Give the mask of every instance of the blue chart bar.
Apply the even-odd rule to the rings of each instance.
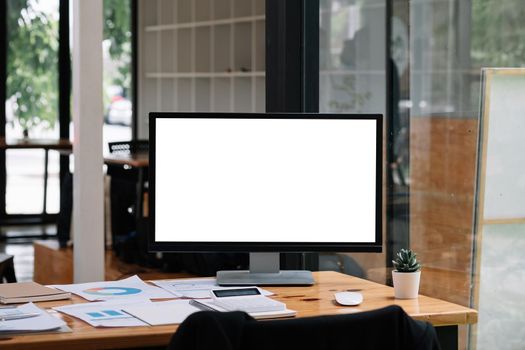
[[[117,311],[113,310],[103,310],[102,312],[109,316],[122,316],[123,314]]]
[[[104,317],[105,315],[101,313],[97,312],[88,312],[87,314],[90,316],[95,318]]]

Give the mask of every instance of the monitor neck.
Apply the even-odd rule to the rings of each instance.
[[[315,283],[311,272],[304,270],[280,270],[280,253],[250,253],[250,264],[249,271],[242,271],[238,270],[230,271],[217,271],[217,284],[224,286],[243,286],[266,285],[312,285]]]
[[[272,253],[249,253],[249,269],[250,273],[279,273],[280,269],[280,253],[270,252]]]

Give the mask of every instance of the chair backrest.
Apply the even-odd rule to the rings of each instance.
[[[121,154],[128,154],[143,153],[148,152],[149,148],[149,140],[135,140],[133,141],[129,141],[109,142],[108,145],[110,153]]]
[[[259,349],[285,350],[294,349],[306,350],[391,349],[440,349],[434,328],[429,323],[413,320],[399,306],[390,306],[385,308],[361,313],[266,321],[257,321],[242,312],[221,313],[217,312],[200,312],[190,315],[179,327],[167,349],[188,350],[212,349],[216,350]]]
[[[4,283],[4,279],[6,283],[12,283],[17,282],[16,275],[15,277],[14,262],[14,256],[1,253],[0,254],[0,283]]]

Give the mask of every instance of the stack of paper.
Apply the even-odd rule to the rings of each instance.
[[[55,289],[43,286],[35,282],[23,282],[19,283],[14,283],[0,284],[0,303],[4,304],[19,303],[67,299],[72,295],[68,292],[65,292]]]
[[[32,315],[37,314],[37,316],[24,318],[1,321],[0,324],[0,334],[21,333],[38,332],[58,330],[60,329],[65,331],[68,330],[70,331],[65,322],[49,314],[45,311],[39,308],[32,303],[28,303],[17,307],[11,307],[22,314]],[[2,310],[7,313],[8,308],[0,308],[0,315]],[[12,314],[11,310],[8,314]]]
[[[294,310],[285,308],[284,310],[275,311],[257,312],[250,312],[249,315],[256,319],[264,319],[293,317],[298,313]],[[213,299],[203,299],[199,300],[194,300],[190,301],[191,304],[197,307],[202,310],[209,311],[218,311],[223,312],[228,311],[218,305],[214,303]]]

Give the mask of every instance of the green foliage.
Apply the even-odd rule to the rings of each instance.
[[[58,70],[57,66],[58,56],[58,22],[46,14],[32,9],[27,0],[8,0],[8,35],[7,94],[8,99],[14,97],[14,113],[23,129],[30,129],[37,125],[41,125],[45,128],[52,128],[57,120],[58,88]]]
[[[415,272],[421,270],[421,265],[417,259],[417,254],[412,251],[413,250],[407,249],[402,249],[396,254],[396,259],[392,261],[396,271],[401,272]]]
[[[29,130],[38,125],[48,129],[53,128],[58,118],[58,20],[47,14],[38,10],[34,5],[39,1],[31,0],[8,0],[8,8],[7,99],[14,99],[14,114],[22,128]],[[131,82],[130,66],[131,62],[131,30],[130,0],[104,0],[104,39],[110,41],[109,52],[112,59],[118,63],[116,72],[111,79],[111,84],[122,86],[125,95],[129,89]]]
[[[472,0],[472,11],[471,52],[472,60],[475,66],[496,67],[512,67],[523,66],[525,62],[525,42],[523,38],[525,35],[525,27],[523,19],[525,18],[525,8],[523,0]]]
[[[104,40],[110,40],[109,53],[113,61],[118,62],[117,71],[111,78],[110,83],[122,87],[124,96],[128,96],[131,83],[131,75],[130,71],[131,65],[131,7],[130,0],[103,0],[104,10],[104,32],[103,30]]]
[[[338,84],[335,80],[332,83],[335,90],[343,92],[345,98],[342,98],[329,101],[329,105],[331,109],[338,112],[357,111],[359,112],[366,102],[370,100],[371,96],[371,91],[362,92],[358,92],[356,86],[356,76],[345,76],[342,80],[338,80],[342,83]]]

